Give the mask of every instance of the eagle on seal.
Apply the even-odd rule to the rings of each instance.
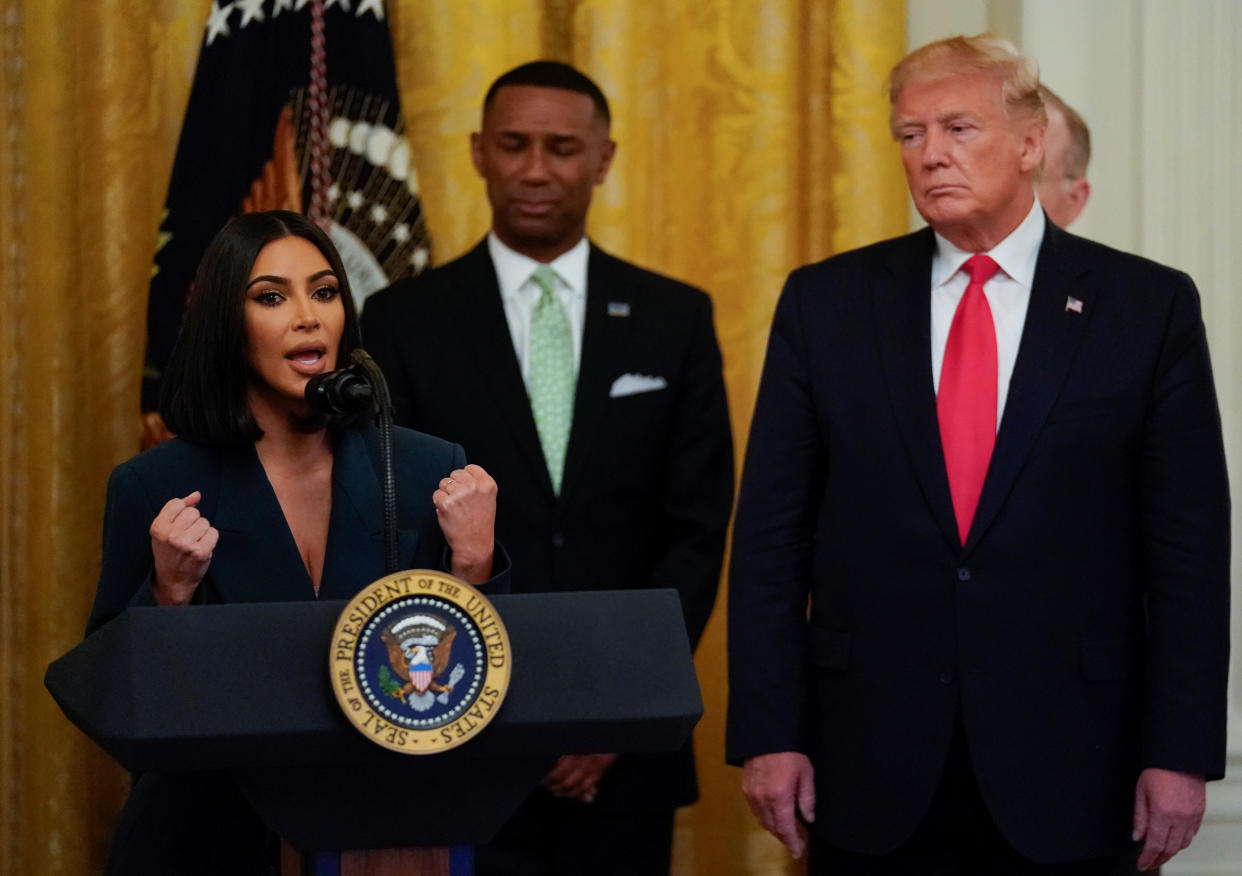
[[[455,628],[438,617],[423,614],[397,620],[381,633],[381,640],[386,646],[390,664],[400,678],[407,682],[391,694],[404,701],[407,695],[414,694],[413,699],[425,698],[429,689],[433,694],[450,693],[454,685],[438,683],[448,668],[452,646],[456,633]]]

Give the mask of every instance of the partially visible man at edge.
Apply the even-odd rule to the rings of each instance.
[[[1229,632],[1229,499],[1219,417],[1196,289],[1184,273],[1070,235],[1045,220],[1033,193],[1046,127],[1035,64],[1001,38],[984,35],[939,41],[912,52],[891,73],[892,124],[914,203],[931,227],[799,269],[790,276],[777,307],[744,467],[730,574],[728,760],[743,765],[743,789],[759,822],[799,855],[805,846],[794,813],[810,822],[812,874],[1123,874],[1159,866],[1191,842],[1205,810],[1205,780],[1223,776]]]
[[[1090,132],[1083,118],[1047,86],[1041,84],[1039,91],[1047,113],[1047,121],[1044,164],[1036,185],[1037,196],[1049,219],[1061,229],[1068,228],[1080,215],[1090,196],[1090,185],[1085,176],[1091,155]]]
[[[401,283],[369,299],[362,320],[364,344],[387,373],[399,424],[429,424],[466,447],[498,482],[497,528],[513,559],[513,592],[671,587],[679,591],[690,641],[697,643],[714,603],[733,495],[732,441],[711,302],[705,293],[613,257],[586,239],[586,219],[594,187],[604,181],[615,152],[607,100],[594,82],[568,65],[540,60],[501,75],[484,98],[481,130],[471,136],[471,156],[492,207],[492,232],[467,254],[415,281]],[[563,756],[494,842],[477,849],[478,876],[525,874],[663,876],[669,871],[674,809],[698,798],[690,743],[669,754],[604,754]]]

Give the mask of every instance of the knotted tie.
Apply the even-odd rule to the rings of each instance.
[[[554,491],[560,493],[565,458],[573,410],[573,401],[576,378],[574,370],[571,332],[568,317],[561,302],[555,293],[556,273],[544,264],[535,269],[530,278],[542,292],[532,314],[530,337],[530,351],[528,392],[539,439]]]
[[[965,544],[978,503],[995,441],[997,425],[997,352],[995,330],[991,311],[984,293],[984,285],[998,270],[998,264],[986,255],[976,254],[966,261],[963,268],[970,275],[970,281],[954,315],[945,349],[937,399],[937,411],[948,479],[961,542]]]

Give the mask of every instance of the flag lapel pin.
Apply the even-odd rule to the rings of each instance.
[[[1078,314],[1082,314],[1083,310],[1083,301],[1073,296],[1067,296],[1065,307],[1066,311]]]

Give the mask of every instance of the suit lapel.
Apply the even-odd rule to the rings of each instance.
[[[960,546],[942,452],[931,368],[930,331],[930,269],[934,238],[930,228],[901,240],[891,251],[886,262],[888,274],[875,281],[874,297],[882,358],[887,382],[900,432],[928,506],[946,538],[956,551]]]
[[[338,440],[333,463],[332,506],[319,599],[348,599],[355,595],[360,584],[368,583],[385,575],[381,486],[377,474],[378,456],[372,459],[371,450],[360,429],[349,429]],[[398,531],[399,570],[411,567],[418,543],[417,530]]]
[[[609,264],[612,258],[592,244],[589,255],[586,309],[580,362],[570,439],[568,444],[561,496],[563,501],[580,481],[603,420],[603,409],[607,402],[612,380],[629,336],[632,316],[609,316],[609,304],[623,303],[627,306],[618,310],[632,315],[634,306],[632,290],[619,287]]]
[[[252,445],[229,451],[222,465],[218,501],[213,522],[220,533],[220,540],[208,573],[223,602],[260,602],[316,599],[311,581],[275,494]],[[362,585],[385,575],[381,495],[376,465],[361,429],[348,429],[339,439],[333,462],[332,504],[319,599],[343,599],[352,597]],[[418,545],[418,533],[414,530],[398,531],[400,568],[410,567]]]
[[[982,537],[994,520],[1017,479],[1037,436],[1063,385],[1091,315],[1094,290],[1085,280],[1086,267],[1072,258],[1070,237],[1048,222],[1038,258],[1024,329],[995,447],[976,513],[965,548],[968,552]],[[1067,298],[1072,295],[1082,303],[1081,313],[1067,309]]]
[[[494,405],[506,422],[507,430],[519,452],[540,475],[541,485],[551,501],[553,490],[533,418],[527,393],[505,315],[494,265],[484,240],[462,260],[463,273],[456,280],[452,300],[460,323],[474,326],[471,365],[482,372]]]
[[[313,587],[291,533],[253,445],[225,450],[221,465],[218,500],[212,522],[221,535],[208,571],[222,602],[257,602],[302,600],[314,598]]]

